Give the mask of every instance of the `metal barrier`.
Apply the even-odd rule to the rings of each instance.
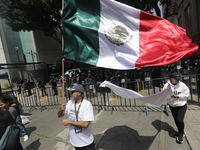
[[[133,107],[144,107],[146,103],[132,99],[128,99],[120,97],[116,95],[108,88],[103,88],[99,87],[100,82],[96,84],[84,84],[85,90],[86,88],[84,95],[85,98],[92,102],[93,106],[97,109],[103,109],[110,108],[114,111],[114,108]],[[26,107],[30,107],[30,111],[35,108],[40,106],[41,110],[46,108],[46,106],[56,106],[68,101],[70,97],[70,95],[68,91],[68,87],[64,87],[64,100],[63,102],[62,93],[62,86],[60,85],[58,86],[57,87],[57,94],[56,96],[51,86],[47,86],[46,89],[46,95],[43,96],[40,88],[35,88],[31,89],[31,95],[28,95],[28,90],[22,90],[20,94],[15,88],[14,92],[22,106]],[[163,78],[159,78],[161,79],[156,79],[143,81],[141,80],[131,81],[123,83],[113,83],[115,84],[122,87],[130,89],[136,91],[144,96],[146,96],[157,93],[161,91],[164,84],[169,79]],[[189,103],[200,103],[199,98],[200,92],[199,75],[194,75],[190,76],[186,76],[188,77],[186,78],[183,77],[182,81],[186,83],[190,89],[191,93],[189,100]]]

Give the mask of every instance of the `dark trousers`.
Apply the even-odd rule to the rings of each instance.
[[[46,88],[41,88],[42,96],[46,96]]]
[[[170,105],[170,109],[172,113],[172,115],[174,119],[176,125],[178,129],[179,134],[184,134],[184,119],[187,108],[187,103],[186,105],[179,107],[171,107]]]
[[[21,144],[19,139],[18,138],[16,142],[13,150],[24,150]]]
[[[28,96],[31,96],[32,95],[31,90],[32,89],[28,89]]]
[[[52,88],[54,92],[54,95],[57,95],[58,94],[57,87],[58,86],[53,86]]]
[[[18,88],[18,94],[21,94],[21,84]]]
[[[75,147],[76,150],[96,150],[94,142],[93,143],[87,146],[83,147]]]

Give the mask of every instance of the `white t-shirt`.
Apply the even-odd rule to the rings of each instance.
[[[168,85],[169,84],[171,88],[173,93],[178,95],[180,97],[178,98],[172,98],[172,97],[168,99],[168,104],[173,107],[182,106],[183,106],[187,103],[187,99],[190,95],[190,91],[186,84],[180,81],[179,82],[179,83],[175,85],[171,84],[171,82],[169,81],[164,85],[163,89],[166,89]]]
[[[78,133],[75,133],[75,126],[70,125],[68,126],[69,128],[70,141],[73,146],[78,147],[83,147],[91,144],[94,140],[94,139],[92,131],[92,123],[90,123],[88,127],[89,128],[82,128],[82,131]],[[76,110],[77,112],[80,105],[80,107],[78,115],[78,121],[94,121],[94,117],[92,103],[85,99],[83,99],[82,103],[76,104]],[[74,104],[75,106],[75,101],[73,100],[69,100],[66,106],[66,108],[65,112],[69,120],[74,121],[76,121],[75,109]]]

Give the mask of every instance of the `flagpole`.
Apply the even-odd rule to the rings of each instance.
[[[65,89],[64,85],[65,81],[64,72],[64,67],[65,69],[64,65],[64,61],[62,61],[62,101],[60,102],[65,103],[64,96],[65,96],[64,91],[65,93],[64,87]],[[62,42],[62,52],[64,49],[64,40],[63,35],[61,30]],[[64,5],[64,0],[62,0],[62,11],[63,13]]]

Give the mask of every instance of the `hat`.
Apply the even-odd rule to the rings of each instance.
[[[80,84],[76,84],[71,88],[70,87],[69,91],[75,91],[82,92],[83,94],[84,90],[84,87]]]
[[[181,80],[179,79],[181,78],[179,73],[172,73],[170,76],[170,78],[173,78],[177,80]]]

